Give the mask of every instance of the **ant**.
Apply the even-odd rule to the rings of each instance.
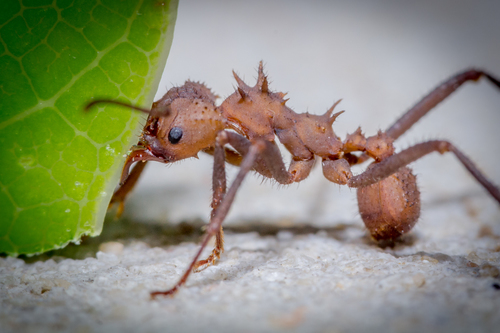
[[[201,151],[214,156],[213,178],[213,192],[211,217],[199,250],[178,282],[169,290],[152,292],[151,296],[172,295],[185,283],[191,271],[198,272],[214,264],[224,250],[222,224],[230,208],[236,193],[248,172],[252,170],[283,185],[299,182],[307,178],[317,158],[321,158],[324,176],[331,182],[357,189],[359,212],[372,237],[376,240],[392,240],[410,231],[420,216],[420,196],[415,177],[406,165],[432,152],[452,152],[479,183],[500,203],[500,190],[484,176],[469,158],[448,141],[436,140],[422,142],[397,153],[392,143],[429,111],[467,81],[476,81],[483,76],[500,88],[500,81],[486,72],[470,69],[453,76],[433,90],[385,131],[379,131],[376,135],[365,137],[360,127],[343,141],[333,132],[332,124],[343,111],[332,113],[340,100],[322,115],[296,113],[287,106],[284,93],[271,91],[260,61],[256,86],[250,87],[233,71],[237,84],[236,90],[219,105],[215,105],[216,96],[203,84],[187,80],[183,86],[172,88],[148,110],[117,101],[102,99],[89,102],[87,109],[99,103],[111,103],[129,107],[149,115],[138,144],[132,147],[124,166],[119,187],[112,197],[110,205],[118,204],[118,216],[123,210],[124,200],[135,184],[148,161],[168,163],[196,156]],[[226,192],[225,162],[239,167],[239,173]],[[279,140],[292,155],[292,161],[287,169],[284,163],[274,137]],[[365,172],[354,176],[350,166],[364,162],[369,159],[374,159]],[[216,245],[206,260],[198,260],[203,250],[214,235]],[[136,162],[140,162],[130,172],[130,167]]]

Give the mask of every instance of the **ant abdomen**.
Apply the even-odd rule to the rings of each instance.
[[[420,214],[420,193],[417,187],[416,178],[408,167],[403,167],[395,173],[379,182],[365,187],[361,187],[357,189],[357,196],[360,215],[371,235],[376,240],[392,240],[410,231],[417,221]]]

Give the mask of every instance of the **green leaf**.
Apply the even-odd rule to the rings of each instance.
[[[84,114],[83,108],[93,97],[117,99],[148,108],[152,103],[168,53],[172,39],[178,0],[0,0],[0,252],[12,255],[38,253],[62,247],[71,242],[78,242],[82,235],[98,235],[101,231],[105,213],[118,178],[125,154],[137,138],[141,125],[141,116],[130,110],[110,105]]]

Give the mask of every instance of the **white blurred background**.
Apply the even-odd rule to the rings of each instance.
[[[452,75],[469,67],[483,68],[500,78],[500,36],[498,28],[499,1],[417,1],[413,2],[385,1],[207,1],[181,0],[172,48],[157,95],[158,99],[174,85],[181,85],[187,79],[203,81],[223,99],[233,92],[235,83],[231,73],[233,69],[250,84],[254,85],[258,62],[263,59],[273,90],[287,92],[290,100],[287,104],[297,112],[323,113],[336,99],[343,98],[338,110],[346,109],[334,124],[334,131],[342,138],[360,126],[367,135],[374,135],[378,129],[384,129],[438,84]],[[484,80],[477,84],[467,83],[396,142],[399,149],[425,140],[439,138],[448,139],[472,158],[489,177],[499,184],[500,138],[500,90]],[[328,182],[317,166],[309,178],[300,184],[283,188],[254,176],[248,177],[238,195],[227,222],[261,221],[284,224],[302,223],[329,226],[339,223],[362,223],[358,215],[354,191]],[[200,158],[180,162],[168,167],[161,164],[150,164],[143,178],[127,203],[125,215],[136,220],[148,222],[175,222],[200,218],[207,220],[209,213],[212,161],[211,157],[200,154]],[[424,203],[422,220],[427,220],[433,206],[477,196],[484,198],[481,208],[499,215],[498,206],[470,176],[454,157],[433,154],[411,165],[418,175]],[[229,182],[234,177],[235,168],[229,168]]]

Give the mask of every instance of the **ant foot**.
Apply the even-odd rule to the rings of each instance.
[[[195,263],[193,267],[193,272],[197,273],[202,271],[210,266],[215,265],[216,261],[220,258],[220,253],[219,249],[214,249],[208,258],[204,260],[201,260]]]
[[[116,203],[118,207],[116,211],[115,218],[116,219],[120,218],[124,210],[124,201],[119,199],[115,199],[114,195],[110,202],[107,209],[109,211]]]
[[[151,291],[150,296],[152,300],[156,298],[158,296],[168,296],[173,297],[173,295],[178,291],[178,287],[176,284],[176,286],[166,291],[158,291],[152,292]]]

